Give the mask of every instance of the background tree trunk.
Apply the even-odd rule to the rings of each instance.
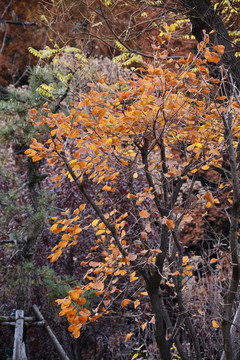
[[[181,2],[186,10],[186,16],[190,19],[192,26],[192,33],[196,38],[200,42],[204,40],[204,29],[209,35],[210,45],[223,45],[225,48],[224,54],[221,57],[221,61],[218,65],[224,65],[224,66],[228,73],[228,80],[231,84],[233,80],[235,86],[240,90],[240,72],[239,65],[233,51],[232,45],[229,37],[228,32],[222,20],[215,12],[210,0],[182,0]],[[228,86],[232,87],[232,84]]]
[[[27,229],[24,229],[21,238],[17,239],[18,253],[18,258],[19,274],[17,294],[17,309],[24,310],[25,314],[28,314],[30,305],[31,298],[31,294],[32,274],[33,266],[32,262],[34,257],[37,244],[39,238],[42,232],[44,224],[44,215],[41,211],[40,196],[40,186],[41,176],[39,172],[39,163],[33,163],[31,159],[28,159],[28,169],[27,178],[28,186],[32,202],[32,212],[30,220],[29,218]]]

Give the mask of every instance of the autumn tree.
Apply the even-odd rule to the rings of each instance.
[[[239,71],[225,26],[209,1],[161,2],[154,3],[144,2],[140,5],[133,2],[128,3],[135,12],[129,21],[127,30],[109,20],[109,16],[119,14],[114,2],[98,3],[98,10],[89,7],[89,13],[84,13],[85,27],[81,27],[84,43],[92,46],[97,39],[105,41],[114,56],[117,52],[121,55],[114,59],[128,65],[135,61],[143,65],[133,72],[130,79],[123,77],[114,85],[107,85],[104,74],[96,84],[85,85],[92,91],[77,95],[77,87],[73,92],[70,83],[77,73],[79,65],[85,57],[75,47],[67,50],[75,55],[74,66],[68,64],[62,73],[54,70],[52,74],[64,85],[56,87],[49,75],[36,89],[48,102],[41,111],[31,110],[31,118],[37,130],[49,129],[49,138],[45,141],[45,135],[34,137],[29,154],[29,169],[27,185],[31,194],[33,225],[25,237],[24,244],[19,254],[32,260],[44,218],[33,217],[41,205],[40,188],[39,160],[46,158],[57,175],[52,179],[55,185],[67,179],[78,189],[80,202],[74,212],[66,211],[57,217],[51,231],[63,237],[49,258],[53,262],[69,247],[75,245],[80,232],[95,230],[96,244],[85,262],[86,272],[82,285],[70,291],[67,298],[58,300],[62,307],[61,315],[66,314],[70,324],[69,330],[77,338],[83,325],[118,311],[133,307],[136,312],[142,306],[142,297],[147,294],[152,306],[152,316],[148,319],[137,314],[136,321],[143,331],[156,322],[156,339],[162,359],[170,359],[175,348],[181,359],[202,358],[208,351],[195,320],[199,321],[206,317],[206,308],[200,305],[193,295],[189,299],[189,294],[197,289],[199,299],[210,298],[209,289],[215,294],[215,307],[205,325],[211,336],[222,328],[222,341],[226,359],[238,358],[232,349],[234,329],[240,325],[232,320],[239,280],[239,262],[237,248],[237,237],[239,217],[238,163]],[[204,290],[203,281],[189,286],[199,268],[191,256],[184,253],[184,233],[194,221],[193,213],[196,208],[202,220],[210,214],[211,209],[221,207],[226,210],[230,226],[227,248],[230,258],[223,249],[221,242],[208,260],[211,274],[215,275],[211,267],[217,266],[219,275],[207,280],[210,287]],[[188,17],[192,24],[192,31],[199,43],[196,56],[192,54],[176,64],[173,60],[175,55],[174,43],[186,25],[180,22]],[[54,47],[38,51],[32,48],[31,52],[47,63],[53,58],[55,63],[66,59],[54,56],[67,48]],[[59,9],[63,11],[64,19],[68,16],[67,7],[61,7],[61,2],[56,1],[48,16],[41,19],[51,31]],[[219,174],[219,191],[199,183],[199,177],[210,170]],[[142,52],[138,45],[150,34],[156,35],[155,40],[148,41],[147,51]],[[230,282],[220,265],[224,259],[232,266]],[[103,25],[109,30],[108,37],[99,39],[99,30]],[[89,291],[94,293],[98,301],[89,306],[87,300]],[[123,284],[131,284],[132,296],[125,293]],[[9,91],[4,88],[0,91],[4,99],[9,98]],[[223,293],[224,307],[218,306]],[[132,336],[131,331],[126,337],[126,342]],[[231,2],[231,9],[235,9],[235,2]],[[71,99],[70,106],[63,101]],[[94,191],[90,190],[89,184],[94,185]],[[223,349],[217,348],[214,356]],[[160,18],[158,11],[166,15]],[[20,292],[26,294],[26,286]],[[139,27],[138,19],[143,19]],[[36,109],[40,104],[33,104]]]
[[[226,359],[232,359],[230,332],[233,305],[238,283],[237,231],[239,218],[238,209],[238,178],[236,154],[238,141],[239,98],[237,93],[222,95],[220,83],[224,84],[225,71],[222,67],[223,79],[214,78],[207,69],[206,63],[218,65],[222,60],[225,48],[223,44],[209,45],[210,38],[205,30],[196,55],[191,54],[176,64],[169,58],[165,44],[170,45],[173,27],[165,25],[166,37],[157,37],[153,45],[155,66],[150,65],[133,72],[130,81],[121,77],[116,85],[106,86],[104,75],[99,81],[104,91],[96,90],[96,84],[91,84],[92,90],[88,93],[81,93],[78,101],[74,101],[69,112],[52,113],[45,103],[42,113],[31,109],[31,118],[34,125],[40,128],[47,125],[49,129],[49,138],[45,141],[34,138],[27,154],[35,162],[45,158],[56,171],[55,183],[61,182],[66,177],[73,182],[84,199],[72,214],[67,211],[57,218],[51,229],[54,234],[62,233],[61,241],[53,248],[53,252],[49,257],[52,262],[56,261],[65,249],[74,245],[83,230],[94,229],[96,236],[96,244],[86,261],[81,264],[88,267],[82,285],[70,291],[68,297],[56,300],[62,307],[61,315],[66,315],[70,323],[69,330],[77,338],[83,326],[109,314],[115,301],[121,298],[119,311],[133,303],[135,310],[141,303],[141,297],[146,291],[150,300],[156,328],[155,333],[161,359],[171,359],[171,347],[176,346],[179,356],[183,359],[193,358],[202,359],[204,351],[194,319],[202,316],[202,310],[198,308],[193,309],[187,298],[187,284],[192,277],[194,267],[189,257],[184,255],[181,231],[185,224],[192,221],[191,214],[193,207],[198,207],[203,217],[207,214],[203,208],[211,208],[221,202],[204,188],[202,196],[194,197],[193,191],[198,174],[209,169],[223,169],[220,184],[226,176],[233,191],[228,200],[231,205],[229,245],[233,266],[232,279],[229,286],[224,284],[226,280],[220,270],[217,284],[212,285],[217,294],[225,293],[225,306],[212,310],[209,327],[214,331],[222,325]],[[122,281],[140,283],[130,298],[124,298],[124,290],[121,285]],[[92,308],[86,307],[86,295],[89,290],[93,290],[98,301]],[[165,289],[173,289],[171,305],[164,298]],[[211,263],[221,262],[223,255],[220,247]],[[187,333],[189,353],[182,344],[183,333]],[[123,185],[127,189],[123,198],[118,198],[118,189]],[[90,211],[87,217],[80,215],[87,208],[95,210],[95,217]],[[96,192],[90,192],[87,185],[90,181],[96,185]],[[226,153],[230,161],[230,171],[224,168]],[[186,183],[185,197],[178,201]],[[132,336],[130,332],[126,337],[126,341]],[[142,330],[147,326],[143,323]],[[225,340],[230,341],[226,346]]]

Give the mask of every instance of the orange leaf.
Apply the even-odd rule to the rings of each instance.
[[[140,217],[145,218],[149,217],[150,215],[151,214],[147,212],[149,211],[143,210],[140,212]]]
[[[126,343],[131,337],[132,335],[132,332],[131,332],[127,334],[125,340]]]
[[[145,322],[145,323],[141,325],[142,330],[144,331],[147,325],[147,322]]]
[[[104,283],[100,281],[99,282],[92,284],[92,288],[97,290],[102,291],[104,288]]]
[[[220,327],[220,323],[219,325],[215,320],[212,320],[212,326],[215,328],[219,328]]]
[[[78,319],[80,323],[85,323],[88,319],[88,317],[86,316],[79,316]]]
[[[224,52],[225,46],[223,45],[213,45],[214,51],[215,49],[218,53],[223,54]]]
[[[105,257],[109,256],[108,252],[104,250],[101,254],[101,256]]]
[[[70,290],[72,291],[69,291],[69,295],[71,299],[76,301],[79,297],[79,293],[74,290]]]
[[[55,253],[50,255],[48,258],[49,260],[50,258],[50,262],[54,262],[58,259],[62,252],[61,248],[60,250],[59,248]]]
[[[63,242],[64,241],[68,241],[71,237],[71,235],[69,234],[64,234],[62,237]]]
[[[163,224],[165,224],[170,230],[174,230],[174,227],[175,225],[173,221],[174,220],[168,219],[165,217],[163,220]]]
[[[37,154],[38,155],[34,155],[32,158],[32,161],[35,162],[36,162],[42,159],[42,157]]]
[[[219,260],[215,258],[214,258],[213,257],[210,261],[211,264],[215,263]]]
[[[176,271],[170,275],[175,276],[179,276],[180,274],[180,272],[178,271]]]
[[[168,33],[166,36],[167,40],[170,41],[171,39],[171,33]]]
[[[152,251],[155,253],[161,253],[163,252],[159,249],[153,249]]]
[[[78,234],[82,232],[82,229],[80,227],[76,227],[74,231],[73,232],[74,234]]]
[[[138,299],[135,301],[134,302],[134,307],[135,309],[139,306],[140,302]]]
[[[128,299],[124,299],[121,304],[122,307],[124,307],[130,303],[132,301]]]
[[[86,206],[86,204],[81,204],[79,207],[79,211],[82,211]]]
[[[29,115],[30,114],[32,115],[37,114],[37,110],[35,109],[30,109],[29,111]]]
[[[210,53],[209,48],[206,48],[205,55],[205,57],[209,62],[213,62],[217,64],[220,60],[220,57],[216,54],[218,53],[212,52],[211,51]]]
[[[207,192],[204,196],[205,199],[212,205],[214,205],[214,199],[211,193],[209,192]]]
[[[106,185],[101,189],[107,191],[111,191],[112,189],[110,186]]]
[[[78,305],[84,305],[86,303],[86,299],[83,297],[78,297],[80,298],[76,300],[78,301],[76,301]]]

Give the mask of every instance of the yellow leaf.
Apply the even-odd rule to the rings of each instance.
[[[169,29],[171,32],[175,31],[175,26],[176,25],[172,24],[169,26]]]
[[[124,299],[121,304],[122,307],[124,307],[130,303],[132,301],[128,299]]]
[[[209,169],[209,165],[205,164],[207,165],[202,166],[201,168],[202,170],[206,170]]]
[[[139,278],[135,276],[136,274],[135,270],[134,272],[130,274],[130,282],[134,281],[138,279]]]
[[[59,223],[55,223],[55,225],[54,223],[50,229],[51,232],[52,230],[52,232],[57,228],[58,224]]]
[[[94,227],[98,224],[99,220],[100,219],[97,219],[93,220],[94,221],[90,224]]]
[[[51,134],[51,135],[53,138],[56,133],[57,133],[58,129],[53,129],[50,134]]]
[[[212,326],[215,328],[219,328],[220,327],[220,323],[219,325],[215,320],[212,320]]]
[[[150,213],[147,212],[149,211],[143,210],[140,212],[140,217],[142,218],[146,218],[150,216]]]
[[[131,332],[127,334],[125,340],[126,343],[131,337],[132,335],[132,332]]]

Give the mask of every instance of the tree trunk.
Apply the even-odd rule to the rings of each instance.
[[[239,305],[233,321],[233,325],[231,327],[231,332],[230,330],[232,346],[233,350],[233,359],[231,360],[239,360],[240,358],[240,305]],[[221,357],[221,360],[226,360],[226,357],[224,353],[223,353]]]
[[[163,318],[163,314],[161,308],[160,300],[159,295],[159,289],[158,291],[159,285],[155,281],[150,279],[148,284],[147,285],[147,289],[149,296],[151,302],[152,310],[155,316],[155,338],[159,349],[160,355],[160,360],[171,360],[170,347],[170,345],[166,338],[166,326]]]
[[[41,176],[39,172],[39,163],[33,163],[31,159],[28,159],[28,172],[27,176],[28,186],[32,202],[32,213],[28,223],[27,228],[23,230],[21,238],[17,239],[18,253],[18,259],[19,275],[18,280],[17,303],[17,309],[22,310],[28,315],[30,305],[31,295],[32,273],[33,267],[32,261],[34,257],[38,240],[42,232],[44,224],[44,213],[42,213],[42,206],[40,202],[41,199],[40,194],[40,186]]]
[[[203,30],[205,30],[209,35],[210,42],[209,45],[224,45],[225,49],[224,53],[221,57],[221,61],[219,63],[214,69],[219,68],[219,65],[224,65],[228,75],[228,88],[231,92],[233,90],[232,85],[232,81],[236,87],[240,90],[240,71],[239,66],[236,59],[227,30],[222,20],[215,12],[210,0],[181,0],[180,2],[186,10],[186,16],[190,19],[192,26],[192,33],[196,38],[200,42],[204,40],[204,34]],[[222,74],[218,70],[219,75]]]

